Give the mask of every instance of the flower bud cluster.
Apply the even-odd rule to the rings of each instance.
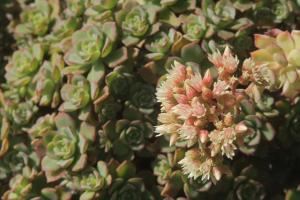
[[[214,53],[208,57],[218,70],[218,76],[215,81],[209,69],[202,78],[199,72],[194,72],[191,68],[177,62],[175,62],[173,67],[168,73],[164,82],[162,82],[157,91],[157,100],[162,103],[161,112],[158,118],[160,124],[156,128],[156,132],[160,135],[164,135],[170,138],[170,145],[180,145],[184,144],[187,149],[185,156],[180,162],[185,173],[190,177],[195,179],[202,176],[202,179],[208,179],[219,180],[222,174],[226,172],[226,168],[222,162],[223,156],[231,159],[235,156],[236,145],[247,132],[247,128],[238,118],[241,111],[239,104],[241,100],[245,98],[243,91],[236,88],[237,84],[237,78],[233,76],[237,68],[239,61],[231,53],[228,47],[222,56],[219,51]]]

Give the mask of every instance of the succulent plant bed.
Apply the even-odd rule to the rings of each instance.
[[[295,0],[93,0],[2,0],[0,4],[0,167],[0,193],[3,200],[199,200],[300,200],[300,63],[300,1]]]

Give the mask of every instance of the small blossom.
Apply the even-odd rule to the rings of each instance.
[[[212,142],[211,146],[212,152],[212,156],[214,156],[220,152],[218,151],[221,151],[223,156],[225,154],[228,158],[232,159],[235,154],[234,152],[236,149],[236,145],[235,147],[234,142],[236,138],[236,133],[234,129],[235,128],[230,127],[229,128],[225,128],[221,131],[214,131],[210,133],[209,137],[211,142]]]
[[[179,104],[175,106],[172,109],[173,113],[177,114],[179,118],[184,120],[189,118],[191,115],[193,111],[191,106],[187,104]]]
[[[220,78],[224,80],[225,80],[231,76],[237,69],[237,67],[239,63],[237,56],[233,56],[228,46],[227,46],[222,56],[219,50],[216,51],[212,54],[208,56],[208,58],[216,67],[218,69],[219,77]]]
[[[199,118],[204,116],[206,112],[206,108],[205,108],[204,104],[202,104],[199,100],[199,98],[195,97],[194,97],[191,102],[192,111],[192,115],[195,117]]]
[[[193,178],[201,177],[204,180],[209,180],[211,177],[213,181],[219,180],[222,174],[220,170],[216,170],[216,160],[221,161],[223,155],[231,159],[233,158],[236,148],[237,133],[243,132],[245,128],[240,125],[235,130],[235,122],[239,120],[236,110],[239,110],[239,99],[243,98],[244,92],[236,89],[238,79],[233,75],[238,64],[237,58],[233,56],[228,48],[227,48],[222,56],[218,51],[211,55],[210,59],[218,70],[218,76],[215,82],[208,69],[202,79],[201,73],[195,72],[190,68],[176,62],[164,81],[158,89],[157,95],[158,101],[162,102],[161,114],[159,114],[158,121],[163,124],[156,127],[156,132],[160,135],[167,135],[169,139],[170,145],[186,145],[182,147],[188,148],[194,145],[198,145],[199,149],[195,148],[187,151],[186,155],[180,162],[184,172],[188,177]]]
[[[171,83],[176,84],[183,82],[186,78],[186,67],[178,62],[176,61],[175,60],[173,68],[170,68],[172,69],[168,71],[168,75],[167,77]]]
[[[198,132],[196,127],[192,125],[191,125],[186,124],[182,125],[179,131],[180,137],[185,139],[187,140],[194,141],[197,137],[197,132]]]
[[[192,150],[187,151],[184,158],[178,163],[181,164],[183,168],[183,172],[188,175],[189,178],[197,179],[200,175],[202,180],[209,180],[211,176],[213,168],[215,164],[212,158],[207,159],[207,155],[203,151],[195,149],[190,149]]]
[[[156,126],[156,132],[160,134],[157,136],[162,135],[175,133],[177,132],[179,127],[178,126],[177,124],[162,124],[164,125],[160,125]]]
[[[194,76],[192,76],[189,80],[188,78],[188,82],[197,92],[201,92],[203,84],[201,74],[197,73],[196,72]]]

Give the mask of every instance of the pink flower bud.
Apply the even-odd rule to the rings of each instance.
[[[192,87],[185,81],[184,88],[185,86],[185,91],[186,95],[189,100],[193,98],[193,97],[197,95],[197,91]]]
[[[202,88],[202,95],[201,93],[203,100],[208,101],[209,101],[213,98],[213,94],[211,90],[209,88],[203,87]]]
[[[199,136],[201,143],[206,143],[208,140],[208,136],[209,132],[206,130],[199,130]]]
[[[210,88],[213,82],[213,79],[211,75],[210,70],[208,69],[205,74],[203,80],[203,85],[204,85],[209,88],[209,86]]]
[[[180,94],[174,94],[174,97],[179,104],[187,104],[188,102],[188,97],[187,99],[186,95]]]

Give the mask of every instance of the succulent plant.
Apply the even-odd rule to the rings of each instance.
[[[250,166],[242,170],[241,175],[236,177],[234,181],[234,185],[232,191],[227,198],[229,200],[233,200],[252,199],[265,199],[266,195],[266,192],[263,184],[258,181],[256,176],[257,172],[254,171],[257,170],[252,167],[254,166]]]
[[[152,34],[156,32],[158,28],[159,23],[155,23],[155,9],[151,9],[144,6],[139,6],[136,2],[132,1],[128,1],[122,5],[122,9],[117,13],[116,14],[116,20],[118,24],[121,28],[123,32],[122,39],[122,43],[123,41],[124,45],[129,46],[137,44],[141,39],[141,38],[147,34]]]
[[[32,193],[31,192],[33,188],[32,189],[32,184],[30,180],[26,177],[25,177],[20,174],[18,174],[10,180],[10,185],[11,189],[4,194],[4,199],[18,200],[31,198],[32,197]]]
[[[89,141],[94,140],[90,136],[94,137],[95,128],[91,125],[84,122],[81,125],[79,131],[76,127],[75,122],[70,116],[65,113],[59,113],[55,118],[56,129],[47,132],[40,140],[41,142],[37,140],[35,143],[38,149],[40,142],[45,149],[45,154],[42,159],[41,165],[43,170],[45,171],[48,182],[54,181],[60,178],[65,175],[66,170],[70,170],[75,172],[80,170],[84,168],[87,162],[87,154],[86,152],[88,147]]]
[[[34,104],[32,101],[24,101],[26,102],[16,103],[12,103],[7,109],[8,116],[9,120],[14,124],[18,126],[14,128],[20,127],[20,128],[29,124],[31,123],[38,109]]]
[[[96,110],[98,115],[99,122],[102,123],[106,122],[110,120],[114,120],[116,119],[118,114],[122,109],[122,104],[119,103],[114,97],[109,95],[107,86],[106,89],[103,89],[104,92],[103,93],[100,97],[100,98],[96,100],[97,104],[96,106]]]
[[[267,141],[271,141],[274,137],[275,133],[275,131],[271,124],[269,122],[265,122],[261,117],[253,115],[247,115],[244,120],[245,125],[248,127],[248,131],[246,136],[243,139],[241,146],[239,146],[239,150],[244,153],[247,154],[251,154],[255,152],[257,148],[258,145],[262,143],[261,140],[263,139]]]
[[[22,173],[23,168],[28,168],[32,169],[37,170],[39,166],[40,160],[37,154],[23,142],[21,140],[24,138],[15,137],[15,140],[12,141],[10,145],[9,150],[1,159],[0,164],[0,180],[4,180],[13,175],[13,174],[17,174]]]
[[[35,138],[39,137],[43,137],[48,132],[54,129],[55,129],[55,113],[52,114],[48,114],[37,119],[36,123],[30,128],[26,131],[30,134],[31,137]]]
[[[86,169],[86,170],[79,175],[77,175],[71,178],[67,183],[67,187],[71,188],[71,189],[80,191],[81,193],[80,199],[85,200],[94,199],[98,197],[99,196],[99,192],[111,184],[112,178],[110,174],[109,176],[109,172],[105,162],[101,161],[97,161],[97,169],[91,168]]]
[[[119,133],[120,138],[123,142],[127,144],[134,150],[138,150],[142,148],[143,148],[146,139],[151,137],[153,133],[153,128],[151,124],[146,122],[136,121],[120,120],[119,119],[116,123],[116,132]]]
[[[42,62],[44,55],[44,50],[41,44],[34,44],[28,47],[22,48],[21,48],[17,51],[15,51],[6,67],[5,68],[6,72],[5,77],[9,86],[17,87],[18,93],[18,95],[22,97],[26,96],[26,94],[31,93],[29,86],[30,83],[37,73],[42,63]]]
[[[277,0],[272,0],[271,2],[265,1],[258,2],[255,6],[255,9],[254,16],[257,17],[265,16],[265,19],[261,20],[265,23],[263,24],[266,25],[270,26],[275,23],[280,23],[282,22],[289,17],[289,16],[293,11],[293,6],[291,6],[291,2],[287,1]]]
[[[191,41],[197,41],[201,39],[205,35],[206,31],[206,22],[204,17],[191,14],[189,16],[185,16],[183,19],[182,28],[185,34],[184,33],[184,37]]]
[[[113,10],[117,5],[118,1],[117,0],[107,1],[109,0],[104,0],[98,1],[96,0],[86,1],[86,8],[85,15],[87,15],[91,21],[100,22],[111,20],[113,16]]]
[[[66,68],[67,72],[71,73],[73,69],[75,72],[78,70],[85,72],[90,68],[91,64],[98,60],[99,58],[103,58],[109,55],[112,50],[114,45],[114,41],[116,40],[117,36],[116,30],[116,26],[114,22],[105,22],[102,26],[98,26],[94,24],[89,24],[72,34],[71,43],[71,47],[65,54],[64,59],[66,63],[71,66]]]
[[[225,27],[232,23],[235,18],[236,14],[236,10],[230,0],[221,0],[216,3],[213,3],[215,2],[210,0],[206,0],[202,2],[202,6],[204,10],[204,12],[207,18],[214,24],[218,27]]]
[[[130,102],[142,112],[149,113],[153,112],[153,108],[156,102],[155,95],[155,91],[154,87],[148,84],[141,83],[139,82],[135,82],[131,87],[129,92],[130,98]]]
[[[282,94],[290,98],[293,98],[298,95],[299,86],[298,75],[297,51],[298,38],[299,33],[295,29],[292,33],[280,31],[277,31],[276,36],[260,35],[255,35],[255,44],[258,49],[251,54],[252,58],[255,62],[254,73],[253,78],[255,83],[259,85],[272,91],[281,89]]]
[[[112,150],[113,155],[115,155],[117,159],[123,160],[124,159],[133,159],[133,151],[139,151],[143,149],[148,139],[152,137],[153,133],[153,126],[149,122],[145,122],[138,120],[130,121],[126,119],[122,119],[115,122],[109,121],[103,125],[103,129],[99,131],[101,147],[107,151]]]
[[[171,29],[167,32],[159,32],[153,35],[147,42],[145,46],[146,49],[152,53],[150,53],[146,54],[146,57],[153,60],[160,60],[166,56],[167,56],[169,52],[173,42],[174,42],[175,36],[176,33],[174,29]]]
[[[14,33],[16,34],[16,37],[27,37],[31,35],[34,36],[44,36],[49,30],[53,22],[58,15],[59,9],[59,1],[53,1],[49,2],[45,0],[35,0],[35,2],[31,4],[26,6],[21,14],[20,19],[20,23],[17,24],[14,29]]]
[[[71,112],[76,110],[85,108],[89,103],[91,98],[90,95],[90,87],[89,83],[86,79],[86,78],[80,75],[75,75],[70,82],[70,83],[65,84],[61,89],[60,94],[61,92],[61,97],[64,102],[60,105],[59,110],[62,111],[67,112]]]
[[[122,99],[123,98],[128,94],[131,84],[133,77],[131,74],[125,72],[121,72],[121,70],[115,70],[106,75],[106,83],[108,87],[110,92],[114,97]]]
[[[110,192],[111,194],[111,198],[112,200],[121,199],[128,200],[126,199],[140,200],[138,199],[152,200],[155,198],[146,190],[144,185],[142,179],[138,178],[132,178],[125,181],[121,179],[117,180],[115,180],[112,186],[112,188]]]
[[[235,196],[228,199],[239,199],[237,200],[246,199],[264,199],[265,195],[264,193],[264,189],[262,184],[254,180],[250,180],[246,177],[240,176],[242,177],[237,177],[235,181]]]

